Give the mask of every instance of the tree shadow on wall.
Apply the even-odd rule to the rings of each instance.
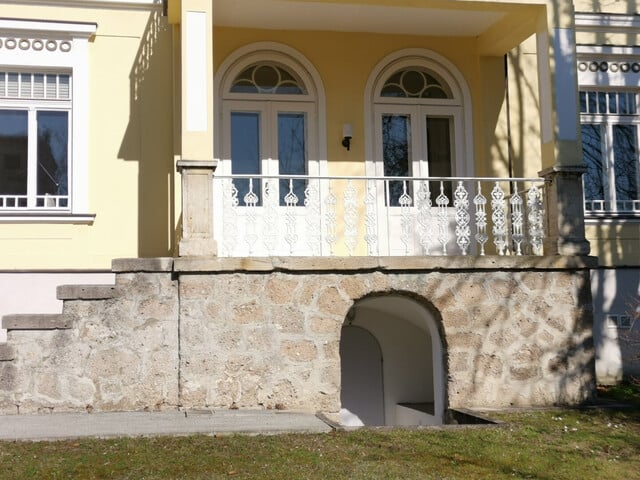
[[[138,250],[138,257],[168,256],[172,254],[174,237],[174,195],[173,124],[172,113],[173,99],[172,40],[171,28],[159,11],[154,11],[150,15],[130,73],[130,116],[126,131],[118,153],[120,159],[138,162],[138,196],[137,200]]]

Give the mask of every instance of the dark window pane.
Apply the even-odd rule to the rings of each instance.
[[[581,125],[582,137],[582,143],[583,157],[587,170],[583,177],[584,189],[584,195],[586,200],[604,200],[604,168],[602,150],[601,130],[599,125],[585,124]]]
[[[608,111],[610,113],[617,113],[617,94],[614,92],[609,92],[608,95],[609,106]]]
[[[587,111],[586,98],[586,92],[581,91],[580,93],[579,91],[580,111],[582,113],[586,113]]]
[[[595,113],[597,112],[596,103],[596,92],[587,92],[588,104],[588,112],[591,113]]]
[[[27,111],[7,110],[0,110],[0,195],[26,195],[27,191],[28,128],[28,115]]]
[[[385,176],[408,176],[411,174],[409,161],[410,151],[410,120],[408,116],[402,115],[382,115],[382,124],[383,158]],[[403,181],[393,181],[389,183],[389,191],[391,200],[390,206],[399,206],[399,199],[403,192]]]
[[[231,112],[231,154],[232,174],[261,174],[260,161],[260,113],[235,112]],[[249,187],[250,183],[249,179],[233,180],[238,192],[239,205],[245,205],[245,196],[249,191]],[[257,180],[253,180],[253,192],[261,199],[261,183]]]
[[[444,117],[426,117],[426,130],[428,149],[428,162],[429,176],[434,177],[449,177],[452,175],[451,162],[451,129],[452,119]],[[453,203],[451,182],[444,182],[444,193],[449,199],[451,205]],[[440,182],[430,184],[430,190],[437,197],[440,192]]]
[[[306,168],[306,140],[305,117],[304,113],[278,113],[278,171],[280,175],[304,175],[307,173]],[[293,192],[298,198],[298,206],[304,206],[304,191],[306,187],[306,181],[300,179],[292,181]],[[285,197],[290,191],[289,179],[280,179],[279,196],[280,205],[285,205]]]
[[[606,103],[607,96],[605,92],[598,92],[598,113],[599,113],[603,114],[607,112]]]
[[[49,194],[54,195],[68,195],[68,142],[69,138],[68,125],[68,112],[40,111],[37,114],[38,133],[37,168],[37,195]]]
[[[616,197],[617,200],[634,200],[638,199],[638,187],[637,183],[638,167],[638,159],[636,147],[637,143],[637,127],[633,125],[613,125],[614,164]]]

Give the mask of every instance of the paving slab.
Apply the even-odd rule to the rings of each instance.
[[[5,415],[0,417],[0,441],[13,441],[17,440],[36,441],[73,439],[85,437],[108,438],[146,436],[180,436],[197,434],[214,435],[242,434],[251,435],[270,435],[284,433],[322,433],[331,432],[332,428],[313,414],[298,412],[258,410],[218,410],[153,412],[66,413]]]

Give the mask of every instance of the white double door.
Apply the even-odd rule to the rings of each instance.
[[[285,177],[300,175],[318,175],[318,168],[315,154],[317,148],[315,135],[309,133],[315,131],[315,108],[313,103],[277,101],[227,101],[224,106],[221,131],[222,149],[218,171],[222,175],[256,175],[252,178],[233,179],[233,184],[237,192],[237,206],[230,212],[228,199],[219,200],[220,195],[229,195],[218,188],[215,214],[216,224],[216,239],[222,238],[223,245],[219,245],[218,249],[222,255],[235,256],[304,255],[313,254],[306,239],[305,223],[305,191],[309,182],[304,179],[291,179]]]
[[[368,171],[377,176],[394,177],[404,177],[408,179],[377,183],[378,250],[381,255],[409,255],[442,254],[443,250],[436,222],[436,198],[443,192],[449,200],[449,207],[453,206],[451,182],[428,182],[432,207],[429,212],[433,217],[428,225],[421,224],[418,208],[418,194],[422,184],[415,179],[427,177],[450,177],[455,175],[456,167],[461,161],[461,144],[460,135],[462,128],[459,108],[449,106],[393,105],[375,105],[375,157],[373,165],[368,165]],[[451,237],[454,227],[450,219],[446,234]],[[430,238],[429,243],[425,244],[425,228],[430,230],[426,233]],[[447,254],[456,245],[446,245]]]

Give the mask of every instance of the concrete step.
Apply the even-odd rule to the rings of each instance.
[[[118,294],[117,287],[114,285],[59,285],[56,292],[58,300],[98,300],[115,298]]]
[[[2,328],[9,330],[42,330],[69,329],[73,328],[75,317],[67,314],[11,314],[2,316]]]

